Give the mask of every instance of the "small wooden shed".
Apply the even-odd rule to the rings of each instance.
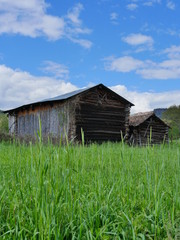
[[[9,116],[9,132],[18,136],[30,136],[32,137],[36,135],[39,129],[39,118],[41,121],[42,136],[45,137],[50,136],[65,139],[65,135],[67,134],[69,141],[74,140],[81,141],[81,128],[84,131],[85,141],[121,141],[121,135],[127,136],[129,131],[129,123],[130,107],[134,105],[102,84],[100,84],[93,87],[79,90],[59,96],[41,101],[25,105],[5,111]]]
[[[130,126],[129,143],[133,145],[133,144],[138,145],[145,145],[149,143],[152,144],[159,144],[164,142],[168,142],[168,136],[169,126],[158,117],[157,117],[153,111],[149,111],[151,112],[141,112],[130,116],[129,124]]]

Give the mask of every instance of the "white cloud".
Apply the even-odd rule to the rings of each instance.
[[[43,66],[41,69],[42,69],[44,73],[49,73],[56,77],[57,78],[66,79],[66,81],[69,77],[69,72],[68,67],[63,64],[56,63],[52,61],[44,61]]]
[[[19,0],[14,1],[10,0],[1,0],[0,3],[0,9],[3,10],[7,10],[7,9],[11,11],[17,11],[18,8],[19,10],[23,9],[27,10],[32,9],[36,9],[36,11],[40,12],[45,10],[47,8],[48,4],[43,1],[45,0],[39,0],[37,3],[37,0],[26,1],[26,0],[25,1]]]
[[[180,78],[180,60],[172,59],[169,60],[166,60],[159,63],[149,61],[149,65],[147,61],[147,63],[145,68],[140,68],[136,70],[136,73],[141,75],[144,79],[156,79],[163,80],[172,79],[176,79]]]
[[[105,61],[105,69],[109,71],[124,72],[129,72],[137,69],[143,66],[145,64],[141,61],[128,56],[124,56],[119,58],[111,57],[104,59]]]
[[[168,0],[166,5],[168,9],[169,8],[171,10],[175,10],[175,5],[173,1],[170,1]]]
[[[171,48],[167,48],[162,52],[166,53],[168,58],[166,60],[159,62],[152,61],[147,59],[143,61],[136,58],[134,58],[130,56],[125,56],[117,58],[113,57],[112,56],[104,59],[105,63],[105,70],[109,71],[124,72],[129,72],[133,71],[140,76],[145,79],[157,79],[161,80],[174,79],[179,79],[180,77],[180,57],[179,55],[180,51],[179,46],[172,46]]]
[[[130,3],[132,4],[129,4],[126,6],[128,10],[133,11],[138,8],[138,5],[134,3]]]
[[[65,17],[66,22],[68,26],[66,27],[65,32],[66,37],[73,42],[78,44],[87,49],[91,48],[92,44],[92,42],[88,40],[77,37],[81,34],[89,34],[92,32],[89,28],[83,27],[83,25],[82,21],[79,17],[82,10],[84,9],[82,4],[79,3],[74,6],[74,7],[70,9]]]
[[[80,13],[83,9],[83,5],[79,3],[76,5],[76,6],[69,10],[67,15],[66,17],[71,20],[71,21],[73,24],[78,26],[82,24],[82,22],[79,18]]]
[[[77,89],[77,87],[69,82],[62,80],[54,78],[44,76],[40,77],[34,76],[27,72],[19,70],[15,70],[4,65],[0,65],[0,109],[6,109],[16,107],[25,104],[55,96],[72,91]]]
[[[172,45],[171,47],[164,50],[163,53],[167,54],[169,58],[174,59],[180,59],[180,46]]]
[[[110,20],[113,21],[114,21],[118,19],[118,14],[116,12],[112,12],[110,15]]]
[[[176,91],[170,91],[159,93],[145,92],[129,91],[125,86],[121,85],[111,86],[110,88],[117,93],[131,102],[135,104],[135,106],[131,108],[131,113],[141,112],[146,111],[150,111],[156,108],[165,108],[178,103],[176,102],[180,102],[180,90]]]
[[[113,11],[110,15],[110,20],[112,24],[117,25],[119,24],[118,21],[119,16],[118,13],[114,12]]]
[[[48,39],[52,40],[56,40],[63,37],[65,25],[64,19],[56,16],[48,15],[46,12],[48,5],[42,0],[23,1],[19,0],[15,1],[11,0],[2,0],[0,3],[0,9],[1,13],[0,18],[0,34],[6,33],[19,34],[26,36],[35,37],[44,36],[48,37]]]
[[[139,34],[131,34],[126,37],[123,37],[122,40],[127,43],[133,46],[143,45],[147,45],[148,47],[152,47],[152,46],[154,42],[151,36],[149,36],[138,33]]]
[[[171,70],[173,69],[168,69],[159,67],[159,68],[155,69],[157,68],[141,69],[136,71],[137,74],[141,75],[142,78],[147,79],[157,79],[161,80],[176,79],[180,78],[180,70],[178,69],[176,69],[176,71]]]
[[[177,59],[169,59],[171,60],[167,60],[160,63],[159,66],[165,68],[170,69],[174,69],[179,68],[180,70],[180,58],[179,60]]]
[[[161,0],[149,0],[147,1],[146,1],[142,4],[145,6],[151,7],[152,6],[157,3],[158,4],[162,3],[161,2]]]
[[[76,42],[87,49],[92,45],[82,44],[81,43],[86,40],[80,38],[79,35],[84,34],[88,34],[92,31],[90,29],[83,27],[82,21],[79,17],[80,13],[83,9],[83,4],[76,4],[73,8],[68,11],[67,15],[63,16],[54,16],[46,13],[49,6],[44,0],[33,0],[29,1],[15,0],[0,0],[0,35],[5,33],[10,34],[18,34],[34,38],[43,36],[49,39],[54,41],[63,38],[67,38],[71,40],[77,40]],[[83,41],[77,41],[81,39]]]
[[[68,38],[72,41],[72,42],[77,43],[83,47],[87,49],[90,49],[92,45],[92,42],[88,40],[84,39],[77,39],[69,36]]]
[[[166,5],[166,7],[170,9],[171,10],[175,10],[176,6],[174,2],[176,1],[170,0],[163,1],[161,0],[145,0],[135,1],[131,0],[131,3],[126,6],[128,10],[131,10],[132,11],[138,8],[139,5],[148,7],[152,7],[158,4],[162,4],[162,3]]]

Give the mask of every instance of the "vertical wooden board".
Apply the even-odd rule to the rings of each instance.
[[[50,134],[54,135],[55,134],[58,132],[58,129],[56,129],[55,124],[56,122],[58,124],[56,112],[56,109],[52,108],[51,110],[50,108],[50,115],[49,119],[50,123],[50,129],[49,130]]]
[[[10,115],[9,113],[8,120],[9,132],[10,134],[14,134],[15,132],[16,119],[14,115]]]
[[[53,136],[59,138],[63,137],[62,138],[64,141],[65,139],[65,132],[69,133],[68,132],[69,122],[69,113],[68,104],[66,103],[62,104],[56,104],[53,108],[49,109],[49,133]]]
[[[67,131],[68,135],[68,139],[71,141],[75,141],[74,140],[76,136],[76,127],[75,116],[76,108],[78,104],[78,99],[80,98],[75,98],[74,100],[70,100],[67,102],[68,104],[67,117],[68,115],[68,124],[67,128],[68,132]]]
[[[40,115],[41,127],[41,131],[43,136],[46,136],[47,135],[49,131],[48,130],[48,110],[42,110],[41,112],[40,110]]]
[[[33,131],[33,135],[37,136],[36,135],[38,134],[39,128],[39,114],[37,113],[35,114],[33,114],[33,123],[34,121],[33,126],[34,126]]]
[[[18,131],[18,135],[20,135],[20,136],[25,134],[26,133],[25,130],[25,120],[24,116],[18,116],[17,121],[18,128],[17,126]]]
[[[58,106],[53,108],[50,110],[50,119],[49,117],[50,125],[50,131],[49,131],[53,136],[60,137],[60,136],[63,131],[63,115],[64,115],[63,111],[63,107],[62,106]]]
[[[31,121],[30,123],[30,118],[29,114],[26,114],[24,117],[24,126],[25,124],[24,133],[26,135],[30,135],[31,133],[30,134],[31,125],[30,127]]]

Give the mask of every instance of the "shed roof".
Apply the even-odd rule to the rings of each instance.
[[[164,123],[164,125],[168,126],[169,127],[167,124],[158,117],[156,115],[154,112],[155,111],[151,111],[147,112],[141,112],[131,115],[129,121],[129,125],[135,127],[139,126],[141,124],[147,120],[151,117],[155,117],[156,118],[160,121]]]
[[[40,105],[45,104],[43,103],[54,102],[64,101],[66,100],[74,97],[78,95],[83,94],[87,92],[96,88],[103,88],[107,91],[112,92],[110,93],[114,95],[118,98],[123,102],[127,104],[130,104],[130,106],[134,106],[134,104],[130,102],[113,91],[107,87],[102,84],[99,84],[92,87],[80,89],[75,91],[71,92],[61,95],[51,98],[42,100],[37,102],[32,103],[20,106],[16,108],[10,109],[3,112],[5,113],[9,113],[17,111],[21,109],[27,108],[31,106]]]

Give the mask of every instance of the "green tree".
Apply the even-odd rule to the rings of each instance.
[[[165,122],[171,126],[171,128],[170,132],[171,136],[175,139],[180,138],[180,105],[178,106],[175,105],[170,107],[163,113],[162,117]]]
[[[8,133],[8,119],[7,115],[2,113],[1,111],[0,114],[0,133]]]

